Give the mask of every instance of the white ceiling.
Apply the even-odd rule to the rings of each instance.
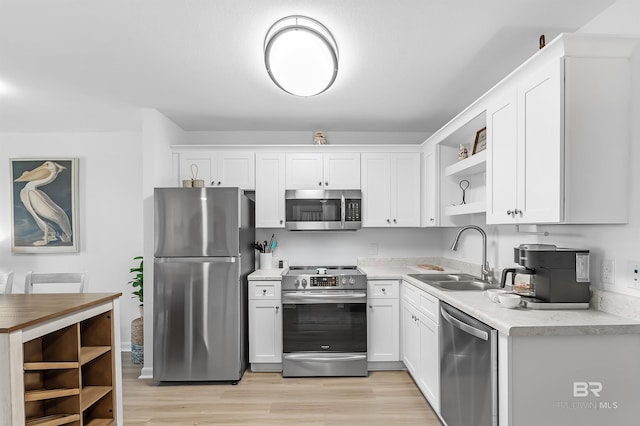
[[[216,131],[294,131],[427,132],[436,130],[537,50],[538,36],[544,33],[549,41],[561,32],[574,32],[609,6],[613,0],[209,0],[0,0],[0,131],[128,131],[141,129],[140,108],[156,108],[185,130]],[[280,91],[269,78],[264,67],[262,48],[265,34],[274,21],[292,14],[309,15],[330,28],[339,46],[340,68],[336,82],[327,92],[312,98],[297,98]]]

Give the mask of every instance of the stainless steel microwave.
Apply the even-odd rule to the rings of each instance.
[[[358,190],[285,190],[286,228],[292,230],[355,230],[361,228],[361,211],[362,193]]]

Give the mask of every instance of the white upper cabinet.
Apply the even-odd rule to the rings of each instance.
[[[627,166],[630,69],[626,58],[601,58],[559,57],[531,67],[519,75],[508,89],[490,103],[487,110],[488,149],[487,170],[487,224],[581,223],[622,223],[627,221]]]
[[[392,226],[409,227],[415,227],[420,226],[421,208],[421,155],[417,153],[363,153],[362,157],[363,227],[388,227]]]
[[[283,228],[285,224],[285,153],[256,153],[256,174],[259,178],[256,181],[255,206],[256,215],[255,219],[256,227],[261,228]]]
[[[255,161],[253,152],[235,152],[219,151],[217,152],[180,152],[180,180],[190,179],[195,178],[204,180],[205,186],[224,187],[237,187],[247,190],[255,190]]]
[[[352,190],[360,190],[360,153],[286,153],[286,189],[296,190],[319,189]]]
[[[438,164],[438,145],[431,145],[425,149],[423,156],[423,180],[424,184],[423,203],[423,209],[422,226],[429,227],[439,226],[439,215],[438,211],[439,207],[439,182],[438,175],[439,171]]]

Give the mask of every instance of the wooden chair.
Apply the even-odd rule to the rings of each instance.
[[[4,273],[0,272],[0,289],[2,293],[7,294],[11,294],[12,292],[13,276],[13,272],[6,272]]]
[[[85,292],[86,286],[86,280],[87,272],[73,273],[35,273],[29,270],[25,277],[25,293],[81,293]]]

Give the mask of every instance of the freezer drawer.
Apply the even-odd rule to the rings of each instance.
[[[160,259],[154,263],[154,381],[238,381],[246,368],[247,358],[246,329],[246,284],[240,280],[238,258],[176,259]]]

